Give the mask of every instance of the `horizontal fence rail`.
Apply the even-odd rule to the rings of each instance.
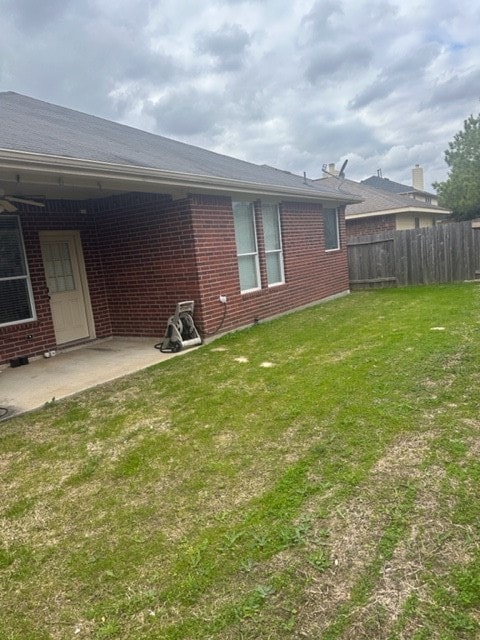
[[[439,224],[433,227],[394,231],[377,234],[352,237],[347,241],[350,285],[351,290],[384,287],[454,282],[480,279],[480,220]]]

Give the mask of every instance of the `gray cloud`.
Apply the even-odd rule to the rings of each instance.
[[[197,135],[207,132],[213,134],[218,125],[218,116],[221,111],[220,99],[217,95],[210,95],[188,87],[175,90],[155,103],[147,102],[144,107],[145,113],[153,117],[159,130],[173,137],[181,137]]]
[[[3,20],[8,19],[13,21],[17,28],[29,34],[36,33],[46,28],[53,22],[59,21],[69,10],[73,0],[47,0],[43,2],[39,2],[35,0],[4,0],[2,10],[3,16]]]
[[[318,38],[324,38],[329,32],[336,31],[336,27],[334,23],[335,19],[343,15],[342,2],[335,0],[316,0],[309,13],[305,15],[302,21],[302,25],[307,42],[318,42]]]
[[[432,43],[421,47],[416,52],[410,52],[400,59],[395,61],[383,69],[372,83],[359,92],[349,104],[350,108],[355,110],[369,105],[375,101],[382,100],[398,89],[415,91],[418,86],[422,84],[426,67],[440,54],[440,46],[436,43]]]
[[[465,100],[474,100],[480,98],[480,69],[475,69],[465,74],[454,74],[446,80],[437,82],[434,85],[429,99],[421,103],[421,109],[435,108],[437,109],[442,105],[455,103],[462,99]]]
[[[196,42],[197,48],[200,53],[207,54],[213,57],[216,61],[217,66],[220,70],[229,71],[234,71],[239,69],[243,66],[247,48],[250,44],[251,40],[250,36],[246,30],[241,26],[237,24],[224,24],[218,30],[198,33],[196,37]]]
[[[249,4],[261,3],[265,0],[216,0],[217,3],[221,5],[230,5]]]
[[[215,0],[206,4],[189,0],[2,0],[2,37],[0,41],[0,91],[12,90],[204,146],[225,153],[311,175],[318,174],[322,164],[350,157],[349,170],[351,176],[365,177],[381,166],[391,179],[401,179],[416,162],[425,162],[426,180],[443,180],[446,169],[442,153],[470,113],[478,111],[478,87],[480,83],[480,44],[477,31],[480,9],[468,0],[426,0],[420,4],[407,0]]]
[[[346,46],[321,49],[314,52],[307,65],[305,73],[307,79],[314,84],[320,79],[329,79],[336,80],[332,77],[340,73],[347,74],[368,66],[371,62],[373,58],[373,51],[371,46],[366,43],[353,43]]]
[[[354,153],[360,156],[376,155],[388,149],[388,145],[380,140],[370,127],[357,118],[339,122],[328,122],[324,114],[312,118],[307,123],[299,117],[295,124],[295,139],[301,148],[308,152],[324,158],[328,161],[328,158],[336,159]]]
[[[139,27],[139,21],[128,20],[128,11],[120,17],[115,14],[103,13],[106,5],[60,3],[61,9],[57,12],[53,10],[59,4],[55,1],[44,3],[49,17],[48,27],[40,20],[36,21],[36,8],[32,12],[28,28],[35,26],[35,30],[22,43],[22,55],[5,56],[2,74],[2,81],[7,83],[9,78],[14,78],[19,91],[47,100],[107,117],[112,113],[121,118],[126,97],[113,103],[110,95],[120,85],[136,85],[135,93],[138,97],[147,92],[152,85],[161,86],[181,73],[175,60],[161,50],[152,50]],[[14,44],[23,32],[23,16],[28,14],[31,7],[40,5],[22,0],[15,15],[9,15],[13,29],[3,41],[5,50]],[[130,4],[135,5],[145,19],[151,5],[151,0],[140,0]]]

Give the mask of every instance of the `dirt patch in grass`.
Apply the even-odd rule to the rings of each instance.
[[[423,479],[421,465],[429,449],[429,444],[434,436],[433,432],[404,436],[392,444],[387,452],[372,468],[368,481],[360,487],[355,497],[339,507],[333,516],[320,522],[321,529],[329,533],[323,545],[330,557],[331,567],[323,573],[311,569],[308,574],[312,584],[307,591],[305,604],[299,617],[299,628],[305,637],[319,637],[333,621],[342,606],[348,606],[362,576],[366,576],[391,515],[401,497],[402,485]],[[377,601],[382,611],[381,626],[386,627],[396,620],[409,593],[415,564],[415,560],[395,563],[393,559],[383,566],[372,603],[358,610],[368,618]],[[355,623],[355,631],[343,637],[378,637],[374,635],[358,635],[364,622]],[[356,612],[352,611],[352,625]]]
[[[311,584],[299,619],[300,631],[305,637],[320,637],[343,609],[348,618],[348,622],[338,636],[345,640],[364,638],[387,639],[396,631],[398,638],[409,638],[422,629],[423,621],[413,616],[403,627],[400,621],[406,602],[413,596],[419,608],[429,605],[431,595],[425,581],[425,567],[435,567],[436,576],[447,575],[454,566],[465,566],[473,560],[476,548],[474,531],[465,526],[454,525],[450,517],[455,507],[454,502],[441,499],[441,487],[445,477],[445,468],[438,466],[424,464],[435,436],[433,430],[419,434],[411,435],[393,444],[387,453],[374,465],[368,481],[356,497],[343,506],[333,518],[323,521],[322,525],[329,533],[327,544],[332,563],[332,567],[322,574],[311,572]],[[409,513],[404,536],[398,540],[390,557],[379,557],[379,569],[376,575],[369,573],[378,546],[389,520],[389,512],[394,509],[403,485],[414,484],[417,488],[415,500]],[[362,580],[365,584],[366,596],[355,605]]]
[[[406,540],[401,540],[391,558],[382,563],[370,595],[360,607],[352,606],[348,613],[350,622],[348,628],[340,637],[352,639],[357,638],[387,638],[392,630],[408,597],[414,592],[422,596],[421,567],[427,556],[420,557],[419,545],[428,543],[429,537],[435,529],[434,515],[436,511],[435,495],[443,475],[429,472],[425,477],[421,468],[434,435],[433,431],[405,436],[393,443],[386,454],[373,467],[367,481],[359,488],[354,497],[339,506],[331,517],[313,521],[315,510],[325,499],[325,494],[309,503],[307,517],[315,524],[306,532],[303,545],[278,552],[270,560],[255,567],[248,579],[242,579],[243,591],[253,582],[259,584],[268,583],[272,576],[291,571],[302,576],[307,585],[304,601],[295,613],[297,620],[295,637],[319,638],[336,619],[343,606],[348,607],[362,577],[367,576],[380,541],[397,503],[401,498],[401,485],[416,482],[422,483],[426,476],[427,483],[415,502],[415,515],[422,524],[418,526],[410,523]],[[253,626],[247,623],[247,627],[242,626],[247,638],[255,638]],[[279,624],[286,614],[280,603],[275,624]],[[233,638],[239,632],[237,628],[224,637]],[[223,593],[222,602],[228,601],[228,597]]]
[[[227,514],[230,523],[236,522],[237,517],[242,517],[242,509],[253,499],[260,496],[270,489],[275,479],[279,466],[290,465],[300,460],[316,441],[322,438],[321,431],[309,440],[298,437],[298,428],[292,425],[271,440],[263,443],[260,455],[251,457],[247,464],[244,460],[242,466],[238,466],[238,462],[241,458],[242,443],[240,434],[231,430],[225,430],[216,434],[212,439],[206,464],[206,471],[204,475],[204,486],[199,488],[197,494],[197,510],[207,524]],[[187,468],[175,474],[175,485],[188,482],[191,470]],[[216,463],[229,459],[232,461],[231,471],[227,468],[223,476],[215,471]],[[163,487],[157,486],[158,495],[162,495]],[[211,464],[214,471],[211,476],[207,473]],[[192,520],[191,526],[196,527],[199,523]],[[175,501],[183,500],[177,495]],[[165,526],[170,529],[168,522]]]
[[[432,539],[442,524],[437,516],[437,502],[435,498],[441,479],[441,473],[439,477],[421,478],[423,488],[417,498],[412,515],[412,522],[408,528],[408,538],[399,541],[391,556],[383,565],[373,588],[369,594],[367,600],[350,612],[348,629],[341,637],[345,639],[364,638],[389,638],[407,600],[413,593],[419,601],[427,598],[425,586],[422,580],[423,569],[428,558],[433,554]]]
[[[471,436],[466,439],[466,443],[468,446],[468,450],[467,455],[471,458],[476,459],[480,459],[480,420],[468,419],[464,419],[462,422],[473,432]]]
[[[394,476],[398,478],[410,479],[416,477],[420,474],[419,466],[427,454],[431,442],[436,435],[432,430],[427,432],[411,434],[390,445],[389,450],[386,455],[379,459],[372,469],[371,474],[373,478],[379,480],[378,476],[382,476],[381,480]]]
[[[371,592],[366,603],[351,612],[348,631],[341,637],[345,639],[365,638],[388,639],[394,631],[407,601],[410,597],[414,597],[419,609],[430,604],[431,596],[428,586],[425,582],[425,567],[433,567],[437,578],[447,574],[453,566],[466,566],[474,557],[476,545],[473,531],[467,532],[466,528],[452,524],[450,517],[451,509],[439,501],[440,487],[445,475],[443,469],[433,468],[421,477],[421,485],[414,507],[408,537],[400,542],[395,549],[392,557],[384,566],[375,587]],[[424,627],[424,621],[414,616],[408,622],[405,628],[397,628],[398,638],[411,638]]]
[[[352,349],[346,349],[331,353],[328,358],[328,361],[332,363],[339,363],[344,361],[361,351],[369,350],[364,346],[359,346]]]

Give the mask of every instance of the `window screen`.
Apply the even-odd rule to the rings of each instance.
[[[0,325],[16,323],[34,319],[34,313],[30,282],[18,217],[0,215]]]
[[[337,209],[324,209],[323,212],[325,242],[325,250],[334,250],[340,248]]]
[[[242,292],[250,290],[258,289],[260,280],[259,271],[258,253],[256,233],[254,208],[252,203],[244,202],[233,202],[234,221],[238,263],[240,282],[240,287]]]
[[[277,205],[265,204],[262,203],[262,217],[264,233],[264,237],[266,260],[268,283],[270,285],[284,283],[283,258],[279,212]]]

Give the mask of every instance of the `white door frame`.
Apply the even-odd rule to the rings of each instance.
[[[67,239],[73,242],[75,249],[80,280],[79,284],[83,296],[89,336],[85,339],[93,339],[96,337],[94,320],[89,292],[88,283],[81,239],[79,230],[59,230],[55,231],[39,231],[40,243],[51,241],[61,242]],[[42,264],[43,262],[43,253],[42,255]]]

